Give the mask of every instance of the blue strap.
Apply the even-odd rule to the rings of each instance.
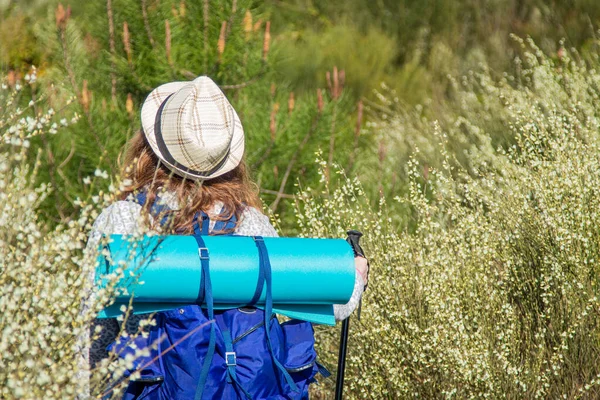
[[[231,215],[233,216],[228,220],[216,220],[213,230],[214,231],[218,232],[233,231],[235,228],[237,219],[236,219],[235,215]]]
[[[163,217],[160,222],[161,226],[165,226],[169,221],[169,217],[168,213],[169,209],[165,204],[159,204],[158,197],[154,202],[150,208],[150,214],[154,217],[158,216],[161,213],[165,213]],[[146,192],[139,192],[136,196],[137,203],[143,207],[147,200]]]
[[[194,221],[193,226],[194,234],[206,236],[209,235],[210,218],[208,216],[204,211],[200,211],[202,212],[197,212],[194,216]],[[216,220],[212,232],[224,232],[229,230],[232,231],[235,229],[237,218],[233,215],[229,220]],[[198,220],[202,221],[201,228],[200,226]],[[220,213],[224,210],[222,209]]]
[[[197,236],[201,235],[204,236],[208,236],[209,234],[209,228],[210,220],[207,214],[203,211],[200,212],[195,214],[194,219],[193,230],[194,228],[194,234]],[[202,225],[200,228],[198,220],[202,220]]]
[[[230,332],[228,330],[224,330],[222,333],[225,345],[226,350],[225,357],[224,356],[226,363],[228,372],[227,379],[228,383],[232,383],[232,379],[235,374],[235,365],[237,364],[236,355],[234,351]]]
[[[265,330],[267,343],[272,359],[276,366],[284,376],[292,391],[299,392],[299,389],[289,373],[276,357],[273,350],[270,333],[270,321],[272,313],[272,305],[271,266],[266,246],[262,237],[260,236],[253,236],[259,252],[259,258],[262,270],[264,270],[264,276],[266,283],[266,298],[264,318],[265,318]]]
[[[226,348],[225,359],[227,367],[227,382],[234,384],[241,390],[248,399],[252,398],[250,394],[243,388],[237,376],[235,367],[237,366],[236,354],[234,351],[233,345],[230,332],[226,330],[222,332]]]
[[[217,219],[213,228],[211,232],[217,232],[217,234],[232,234],[224,232],[233,232],[236,226],[237,219],[234,213],[229,220],[223,220]],[[224,209],[223,207],[219,213],[219,215],[223,213]]]
[[[210,280],[210,276],[208,276],[208,265],[209,255],[208,250],[205,246],[204,242],[201,236],[194,235],[198,243],[198,247],[199,257],[201,261],[201,277],[199,289],[196,301],[195,302],[198,306],[202,306],[206,299],[206,283]]]
[[[262,293],[265,282],[265,275],[266,263],[263,261],[264,255],[259,246],[259,274],[257,284],[254,295],[250,301],[247,305],[252,306],[258,302]],[[258,238],[262,241],[262,237],[258,237],[254,237],[255,241]],[[268,259],[268,254],[267,257]]]
[[[139,204],[143,206],[145,204],[146,200],[146,192],[141,192],[136,195],[136,199]]]
[[[201,263],[202,273],[200,288],[200,292],[203,292],[201,300],[199,292],[199,299],[206,303],[209,320],[214,320],[214,309],[212,291],[212,287],[210,278],[209,261],[209,254],[204,241],[200,235],[194,235],[198,245]],[[215,323],[212,323],[210,327],[210,336],[208,348],[206,356],[204,360],[197,388],[196,389],[195,400],[201,400],[204,389],[214,354],[216,345],[216,332]]]
[[[324,378],[328,378],[331,376],[331,372],[322,364],[317,361],[316,363],[318,370],[318,371]]]
[[[109,260],[109,257],[104,257],[105,265],[105,274],[110,274],[111,264]],[[109,252],[110,255],[110,248],[108,244],[109,243],[105,243],[103,247],[103,250],[105,250]]]

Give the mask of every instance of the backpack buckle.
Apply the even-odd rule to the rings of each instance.
[[[199,256],[201,260],[208,260],[209,258],[209,253],[208,248],[204,247],[199,247],[198,250]]]
[[[229,366],[235,366],[237,365],[236,354],[235,352],[227,352],[225,353],[225,357],[226,365]]]

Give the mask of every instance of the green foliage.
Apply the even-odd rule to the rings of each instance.
[[[82,180],[98,168],[118,174],[121,149],[128,138],[140,128],[139,109],[150,91],[161,84],[171,81],[190,80],[201,74],[208,74],[223,88],[242,119],[247,139],[247,159],[263,190],[265,202],[290,226],[293,217],[287,207],[299,176],[312,181],[316,175],[312,154],[319,148],[332,148],[333,159],[346,163],[354,138],[354,101],[343,94],[343,77],[332,79],[339,89],[322,90],[320,107],[316,91],[295,95],[288,87],[285,79],[278,78],[272,69],[270,36],[266,12],[249,1],[215,2],[113,0],[104,2],[91,2],[74,5],[70,17],[68,10],[59,6],[49,14],[46,23],[35,29],[52,62],[40,72],[40,91],[53,93],[49,100],[55,109],[63,109],[71,95],[78,101],[68,107],[83,116],[78,124],[61,131],[54,141],[47,143],[48,150],[44,155],[49,168],[40,171],[40,178],[63,188],[44,204],[45,212],[64,220],[76,214],[76,199],[90,196]]]
[[[334,26],[322,32],[308,31],[299,36],[295,41],[283,39],[279,41],[276,50],[280,60],[277,64],[277,72],[291,81],[297,83],[298,87],[308,89],[323,87],[327,84],[323,71],[330,70],[335,66],[345,70],[348,88],[354,93],[360,95],[366,94],[386,78],[386,73],[394,61],[398,48],[395,41],[375,26],[370,27],[365,34],[349,23]]]
[[[40,54],[39,50],[35,45],[35,39],[30,26],[31,20],[23,15],[17,15],[12,18],[5,21],[0,25],[0,41],[2,44],[2,50],[0,50],[0,65],[15,69],[21,69],[30,65],[40,65]]]
[[[285,74],[291,69],[287,65],[296,65],[293,83],[294,87],[306,87],[312,84],[304,78],[312,77],[318,61],[321,70],[329,67],[329,61],[320,55],[331,51],[340,67],[349,71],[363,68],[362,80],[357,83],[358,75],[354,76],[353,87],[368,88],[358,94],[371,98],[370,90],[378,85],[370,85],[372,76],[381,76],[381,69],[386,73],[381,78],[389,87],[397,90],[399,98],[411,105],[422,104],[430,99],[436,102],[446,100],[436,96],[439,86],[444,84],[446,73],[461,74],[476,66],[477,59],[484,53],[491,68],[500,71],[506,70],[518,49],[508,35],[531,36],[546,52],[556,52],[559,39],[565,38],[567,46],[579,48],[593,46],[593,37],[600,21],[600,8],[596,1],[518,0],[501,1],[487,0],[454,1],[450,0],[381,0],[377,1],[339,0],[320,2],[306,0],[272,1],[274,26],[281,33],[278,37],[279,46],[286,49],[299,47],[298,57],[293,57],[282,67]],[[356,44],[356,49],[337,57],[337,49],[331,50],[328,38],[336,39],[343,50],[348,42]],[[414,64],[416,60],[417,66],[427,72],[427,76],[417,75],[405,78],[398,72]],[[375,68],[361,59],[361,54],[370,59],[371,51],[379,52],[379,65]],[[436,57],[436,52],[441,44],[452,50],[443,58]],[[371,46],[365,50],[357,37],[371,37]],[[385,43],[379,36],[396,45],[395,49],[387,54]],[[415,85],[415,81],[426,89],[416,94],[408,85]],[[349,39],[334,33],[345,29]],[[324,38],[309,42],[312,37]]]

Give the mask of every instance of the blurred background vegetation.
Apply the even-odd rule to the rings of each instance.
[[[83,117],[77,125],[61,131],[54,140],[40,143],[49,166],[39,178],[49,180],[60,189],[44,204],[47,218],[56,222],[69,218],[76,211],[75,198],[89,195],[81,182],[98,168],[116,174],[121,146],[139,127],[139,107],[151,89],[166,81],[191,79],[203,73],[212,76],[225,90],[243,119],[248,139],[247,159],[260,186],[264,203],[281,216],[284,229],[295,230],[290,207],[298,178],[307,186],[319,185],[313,154],[320,149],[326,161],[342,165],[348,174],[361,178],[371,199],[403,193],[406,157],[388,158],[391,141],[407,140],[370,129],[369,121],[382,121],[391,113],[419,113],[424,118],[441,120],[453,95],[452,80],[484,66],[495,76],[514,71],[519,46],[509,35],[530,36],[545,53],[558,55],[561,46],[578,48],[583,58],[596,50],[595,30],[600,18],[600,3],[593,0],[480,0],[326,1],[263,1],[117,0],[66,3],[53,0],[0,1],[0,68],[17,80],[27,74],[32,64],[38,67],[38,91],[52,93],[47,100],[57,110],[77,110]],[[494,143],[503,144],[508,139],[502,127],[488,126]],[[410,154],[418,143],[406,142],[404,155]],[[426,163],[435,164],[436,157],[428,153]],[[66,106],[69,97],[77,100]]]

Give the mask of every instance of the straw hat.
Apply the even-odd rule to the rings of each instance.
[[[143,131],[152,149],[163,163],[174,172],[184,177],[195,179],[211,179],[229,172],[239,164],[244,152],[244,133],[239,117],[219,87],[209,77],[201,76],[192,81],[166,83],[153,90],[145,100],[141,110],[141,119]]]

